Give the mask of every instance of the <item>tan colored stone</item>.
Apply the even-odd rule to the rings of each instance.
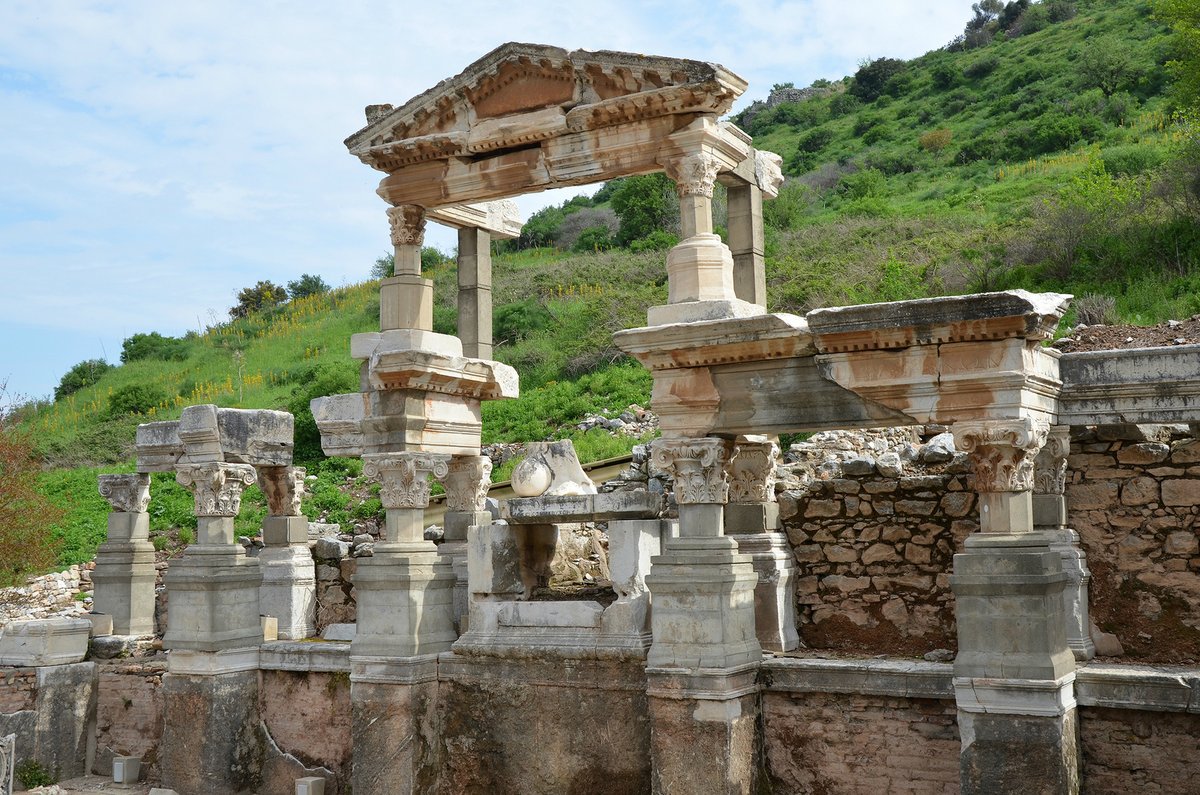
[[[1171,445],[1170,461],[1174,464],[1192,464],[1200,462],[1200,440],[1194,439],[1190,439],[1177,442]]]
[[[1118,500],[1119,488],[1118,484],[1110,482],[1071,484],[1067,486],[1066,495],[1069,510],[1073,511],[1099,509],[1108,509],[1114,506]]]
[[[1160,442],[1144,442],[1122,448],[1117,455],[1118,461],[1123,464],[1146,465],[1159,463],[1165,460],[1171,452],[1171,448],[1167,445]]]
[[[843,563],[856,562],[858,559],[858,554],[856,550],[851,547],[835,546],[830,545],[824,548],[825,557],[829,562],[838,563]]]
[[[1191,531],[1177,531],[1168,535],[1163,548],[1166,553],[1174,555],[1193,555],[1200,552],[1200,544],[1195,533]]]
[[[1124,505],[1133,506],[1140,506],[1159,501],[1159,488],[1158,481],[1149,477],[1138,477],[1124,483],[1121,489],[1121,501]]]
[[[1162,499],[1165,506],[1186,507],[1200,505],[1200,481],[1189,479],[1170,479],[1162,482]]]
[[[888,544],[879,543],[871,546],[862,554],[862,563],[869,564],[884,562],[892,562],[900,560],[900,556],[896,552],[895,548]]]

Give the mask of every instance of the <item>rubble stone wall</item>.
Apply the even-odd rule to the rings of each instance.
[[[113,756],[135,756],[140,758],[149,778],[157,778],[158,749],[163,729],[162,678],[167,669],[166,661],[161,658],[153,661],[115,661],[100,663],[97,714],[96,754],[92,772],[100,775],[110,776]]]
[[[318,634],[331,624],[346,623],[355,623],[357,614],[355,597],[352,582],[356,566],[356,559],[348,558],[342,560],[317,558],[314,552],[316,568],[316,624]]]
[[[958,793],[960,744],[954,699],[908,699],[895,697],[812,693],[767,692],[762,699],[766,772],[775,791],[874,795],[883,792]]]
[[[1186,426],[1115,426],[1076,430],[1073,436],[1066,493],[1069,525],[1078,532],[1092,573],[1090,607],[1093,622],[1102,630],[1115,634],[1127,655],[1149,661],[1200,660],[1200,535],[1200,440],[1192,438]]]
[[[1196,792],[1197,761],[1200,757],[1200,715],[1088,707],[1080,709],[1081,754],[1083,766],[1082,791],[1089,793],[1113,793],[1152,792],[1164,795],[1182,795]]]
[[[15,713],[34,709],[36,701],[37,687],[37,668],[0,668],[0,715]]]
[[[352,748],[351,739],[351,709],[349,676],[344,672],[300,672],[263,670],[260,693],[262,720],[273,741],[283,753],[292,755],[307,767],[320,767],[330,771],[343,787],[349,783]]]

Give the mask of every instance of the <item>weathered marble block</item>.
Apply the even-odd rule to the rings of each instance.
[[[62,665],[82,662],[86,656],[92,623],[86,619],[56,618],[13,622],[7,625],[0,637],[0,665],[29,667]]]

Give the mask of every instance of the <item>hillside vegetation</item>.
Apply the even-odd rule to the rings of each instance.
[[[1200,122],[1183,112],[1191,100],[1169,76],[1189,74],[1182,34],[1166,25],[1195,13],[1191,0],[1163,0],[1160,7],[1184,6],[1179,16],[1158,19],[1142,1],[1029,3],[986,0],[964,11],[964,37],[912,61],[873,58],[849,78],[816,81],[805,90],[782,84],[733,119],[754,135],[756,146],[782,154],[788,179],[779,197],[765,205],[770,309],[779,311],[1011,287],[1069,292],[1081,297],[1066,322],[1149,322],[1200,314]],[[334,290],[307,273],[285,289],[264,281],[243,290],[229,320],[176,339],[146,332],[127,339],[120,366],[91,359],[65,373],[54,400],[27,402],[10,417],[46,464],[42,492],[69,512],[56,531],[63,540],[59,563],[85,559],[103,538],[105,505],[94,490],[96,472],[131,468],[133,432],[139,422],[177,417],[183,406],[198,403],[290,410],[297,415],[296,457],[320,477],[304,510],[337,522],[378,514],[378,499],[356,504],[344,494],[347,482],[363,486],[358,462],[324,460],[307,402],[313,397],[357,389],[358,365],[348,357],[350,334],[378,329],[378,284],[374,281]],[[611,347],[612,332],[644,323],[646,307],[666,301],[664,253],[678,238],[678,206],[666,177],[650,175],[608,182],[597,192],[533,214],[519,240],[496,246],[494,302],[496,356],[521,372],[522,398],[484,405],[484,443],[571,437],[587,461],[617,455],[637,441],[574,428],[587,412],[617,411],[649,400],[650,375]],[[451,257],[427,248],[422,263],[435,284],[435,330],[454,332],[456,278]],[[156,538],[187,536],[189,497],[167,477],[155,478]],[[251,490],[238,525],[250,532],[261,517],[262,497]],[[725,204],[718,185],[713,217],[722,232]],[[380,258],[373,275],[387,275],[389,258]]]

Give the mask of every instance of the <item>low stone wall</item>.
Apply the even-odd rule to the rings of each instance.
[[[0,668],[0,715],[15,713],[34,709],[37,692],[37,668]]]
[[[281,753],[294,757],[307,768],[323,768],[331,773],[334,781],[327,781],[327,792],[331,795],[348,790],[351,771],[351,711],[349,674],[345,672],[263,670],[261,679],[260,700],[262,721],[273,743]]]
[[[1104,426],[1097,429],[1077,429],[1073,436],[1066,493],[1069,525],[1079,533],[1092,573],[1090,607],[1093,622],[1101,629],[1116,635],[1128,656],[1147,661],[1200,660],[1200,541],[1197,534],[1200,517],[1200,440],[1192,438],[1186,426]]]
[[[54,572],[29,579],[24,585],[0,589],[0,631],[10,621],[62,617],[79,617],[91,609],[91,571],[96,564],[92,563],[74,565],[60,572]]]
[[[99,683],[96,722],[96,752],[92,770],[97,775],[111,776],[113,756],[136,756],[142,760],[144,774],[148,780],[158,780],[158,749],[163,729],[162,678],[168,668],[164,657],[143,661],[108,661],[99,663]]]
[[[357,614],[356,602],[352,581],[356,567],[357,559],[349,558],[340,560],[319,558],[315,560],[316,570],[316,624],[318,634],[330,624],[347,623],[355,623]]]
[[[1087,707],[1080,709],[1081,754],[1083,762],[1082,791],[1094,794],[1144,792],[1165,795],[1183,795],[1196,792],[1200,758],[1200,714],[1175,714],[1137,710]]]

